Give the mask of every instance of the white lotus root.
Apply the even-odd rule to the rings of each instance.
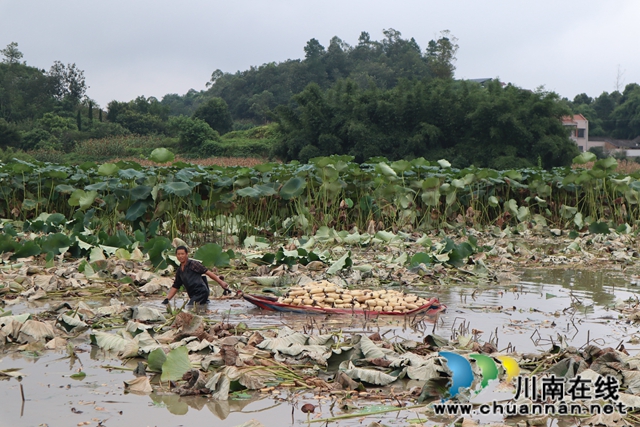
[[[309,283],[304,286],[291,287],[287,294],[278,298],[279,303],[297,306],[306,307],[352,309],[394,313],[405,313],[418,308],[428,303],[428,299],[394,290],[378,290],[374,291],[369,289],[359,290],[351,290],[342,288],[324,280],[322,281]]]

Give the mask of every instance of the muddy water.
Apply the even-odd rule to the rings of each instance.
[[[336,330],[355,332],[379,332],[387,338],[422,340],[425,334],[434,333],[447,338],[475,333],[481,341],[493,341],[500,350],[511,349],[521,352],[545,350],[562,341],[577,348],[590,342],[600,346],[617,346],[621,341],[632,355],[639,349],[626,341],[635,334],[640,335],[638,328],[619,319],[619,313],[610,309],[618,301],[637,298],[638,290],[627,277],[617,272],[577,272],[569,270],[533,270],[525,272],[521,281],[514,286],[481,288],[461,286],[438,290],[438,296],[450,309],[436,319],[355,319],[339,316],[316,316],[304,317],[263,312],[244,302],[228,301],[211,305],[213,319],[227,318],[232,322],[244,322],[253,327],[285,325],[309,332]],[[78,353],[79,360],[71,361],[65,358],[66,353],[45,352],[40,356],[28,353],[0,354],[0,369],[21,368],[25,376],[21,382],[26,400],[23,406],[18,380],[0,381],[0,426],[75,426],[80,424],[96,426],[186,426],[197,425],[236,426],[254,419],[269,427],[306,424],[307,416],[297,409],[308,401],[320,405],[313,417],[327,417],[344,414],[336,406],[331,413],[328,399],[319,401],[311,395],[298,395],[293,398],[286,390],[276,395],[240,394],[238,399],[218,403],[202,397],[181,398],[172,394],[159,392],[149,395],[124,394],[123,381],[133,377],[130,371],[102,368],[106,365],[120,366],[121,362],[104,356],[81,340],[77,343],[84,352]],[[328,423],[333,426],[367,425],[374,420],[390,426],[405,426],[425,417],[417,410],[369,416],[363,421],[361,417]],[[33,306],[14,306],[11,310],[15,313],[57,306],[55,301]],[[80,369],[88,374],[83,380],[74,380],[69,376]],[[376,409],[371,402],[355,402],[362,408]],[[425,425],[441,424],[444,420],[430,420]],[[374,405],[388,405],[394,402],[381,400]],[[551,420],[552,425],[567,425]]]

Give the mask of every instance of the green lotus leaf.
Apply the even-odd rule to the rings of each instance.
[[[65,172],[60,170],[48,170],[44,175],[54,179],[65,179],[68,177],[68,173]]]
[[[411,169],[413,165],[409,162],[405,160],[400,160],[394,162],[390,165],[393,170],[398,173],[401,174]]]
[[[410,263],[410,267],[415,267],[420,264],[430,265],[432,263],[432,259],[430,255],[426,253],[422,252],[418,252],[411,258]]]
[[[274,167],[274,164],[272,163],[264,163],[266,164],[261,164],[254,166],[254,169],[259,172],[264,173],[272,171]]]
[[[449,168],[451,167],[451,163],[444,159],[441,159],[437,161],[437,162],[441,168]]]
[[[209,243],[201,247],[194,253],[193,257],[196,259],[201,261],[203,265],[209,268],[228,266],[230,262],[230,257],[228,252],[224,252],[219,245],[213,243]]]
[[[38,202],[36,200],[30,199],[26,198],[28,199],[24,199],[22,203],[22,209],[28,211],[33,210],[38,206]]]
[[[274,184],[268,185],[259,185],[253,186],[260,191],[262,196],[265,197],[272,196],[277,194],[277,189],[276,189]]]
[[[84,210],[91,206],[95,200],[97,196],[97,191],[91,191],[87,192],[80,189],[76,189],[71,195],[68,202],[70,206],[78,206],[82,210]]]
[[[12,165],[12,169],[14,173],[29,173],[33,171],[35,166],[25,162],[19,162],[21,163],[16,163]]]
[[[161,381],[165,382],[168,381],[175,381],[181,379],[184,374],[192,369],[188,354],[189,352],[185,345],[172,350],[167,354],[166,359],[162,365]]]
[[[507,211],[513,215],[517,215],[518,211],[518,206],[516,200],[512,199],[508,200],[510,201],[504,203],[504,210]]]
[[[142,179],[146,177],[144,173],[134,169],[130,168],[126,169],[122,169],[119,171],[119,175],[121,178],[130,180],[133,179]]]
[[[246,197],[257,198],[261,197],[261,193],[257,188],[251,187],[246,187],[240,189],[236,191],[236,194],[241,197]]]
[[[148,358],[148,370],[155,372],[162,372],[162,366],[167,358],[166,353],[160,348],[158,348],[149,353]]]
[[[105,176],[111,176],[116,175],[119,170],[118,166],[112,163],[103,163],[98,169],[98,175]]]
[[[296,197],[300,196],[303,192],[306,187],[306,182],[303,178],[299,177],[293,177],[286,182],[280,190],[280,196],[285,200],[289,200]]]
[[[614,171],[617,167],[618,163],[616,159],[612,157],[607,158],[596,161],[594,165],[594,169],[600,169],[605,171],[610,172]]]
[[[496,207],[499,205],[499,201],[497,197],[493,196],[490,196],[488,199],[489,205],[492,207]]]
[[[150,160],[156,163],[164,163],[171,162],[175,159],[175,155],[172,152],[165,148],[155,148],[151,153],[149,157]]]
[[[422,184],[422,189],[426,190],[438,188],[440,185],[440,179],[437,177],[430,177],[426,179],[425,179]]]
[[[593,234],[609,234],[610,230],[609,231],[609,226],[607,223],[603,222],[594,222],[589,225],[589,232]]]
[[[109,184],[105,181],[100,181],[86,186],[83,188],[87,191],[102,191],[107,189]]]
[[[138,200],[128,209],[126,214],[125,219],[132,222],[136,220],[145,214],[149,206],[149,202],[145,200]]]
[[[42,251],[40,246],[36,242],[32,241],[28,241],[22,245],[17,249],[12,257],[13,259],[22,258],[39,255]]]
[[[149,256],[149,258],[154,268],[165,268],[167,264],[164,254],[165,251],[172,248],[171,241],[165,237],[156,237],[148,240],[144,245],[144,250]]]
[[[502,174],[506,177],[512,180],[520,181],[523,179],[522,175],[519,171],[513,170],[508,170],[510,171],[506,171]]]
[[[589,162],[593,162],[596,161],[597,157],[594,153],[587,151],[586,151],[575,157],[572,161],[575,164],[585,164]]]
[[[86,172],[87,171],[89,170],[97,167],[97,164],[93,162],[87,161],[89,162],[85,162],[79,165],[78,168]]]
[[[66,184],[58,184],[54,189],[55,191],[60,193],[67,194],[71,193],[76,190],[73,186]]]
[[[396,173],[390,166],[383,162],[381,162],[376,165],[376,170],[380,173],[388,177],[397,177]]]
[[[192,189],[187,183],[183,182],[171,182],[161,186],[166,193],[175,195],[181,197],[185,197],[191,194]]]
[[[418,166],[430,166],[430,162],[425,159],[422,157],[414,159],[410,162],[414,166],[420,167]]]
[[[46,224],[55,226],[59,226],[65,223],[66,222],[66,218],[63,214],[59,213],[55,213],[50,215],[49,215],[45,221]]]
[[[152,191],[152,187],[144,185],[140,185],[130,190],[130,195],[131,199],[136,200],[142,200],[147,199],[149,195],[151,195]]]
[[[440,194],[438,190],[425,190],[427,191],[423,191],[422,196],[421,195],[424,204],[428,206],[438,206],[440,201]]]
[[[55,255],[61,254],[60,248],[67,248],[72,245],[69,237],[61,233],[56,233],[48,236],[42,241],[41,246],[42,252],[48,253],[51,252]]]

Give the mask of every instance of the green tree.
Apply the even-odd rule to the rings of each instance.
[[[84,71],[79,69],[75,63],[65,65],[59,61],[55,61],[48,73],[48,75],[54,83],[54,95],[58,101],[60,101],[64,109],[71,110],[77,106],[85,95],[86,91],[88,87],[85,82]]]
[[[439,78],[453,78],[455,67],[454,63],[456,59],[456,54],[459,47],[457,44],[457,38],[451,35],[450,30],[445,30],[441,32],[441,37],[437,40],[433,40],[428,43],[427,52],[427,58],[432,75]]]
[[[180,148],[186,151],[197,152],[207,143],[220,140],[218,132],[211,128],[208,123],[203,120],[196,118],[190,118],[183,115],[178,117],[174,117],[169,120],[169,126],[176,132],[179,137]]]
[[[613,136],[623,139],[632,139],[640,135],[640,85],[633,83],[627,85],[620,99],[620,103],[611,114],[611,119],[615,120],[615,128],[613,132]]]
[[[23,53],[18,49],[18,43],[14,42],[10,42],[5,49],[0,50],[0,54],[2,54],[3,58],[3,62],[9,64],[18,64],[23,57]]]
[[[199,107],[193,114],[193,118],[205,121],[211,128],[215,130],[221,135],[222,135],[232,130],[233,126],[233,121],[226,102],[221,98],[216,97],[210,99]]]
[[[22,140],[20,133],[15,126],[0,118],[0,148],[5,149],[8,147],[20,147]]]

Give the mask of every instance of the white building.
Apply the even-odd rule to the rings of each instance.
[[[577,145],[580,151],[583,152],[587,151],[591,148],[596,147],[604,147],[604,143],[600,141],[589,141],[589,137],[588,120],[581,114],[576,114],[572,116],[564,116],[562,119],[562,124],[568,128],[570,133],[569,136]]]

